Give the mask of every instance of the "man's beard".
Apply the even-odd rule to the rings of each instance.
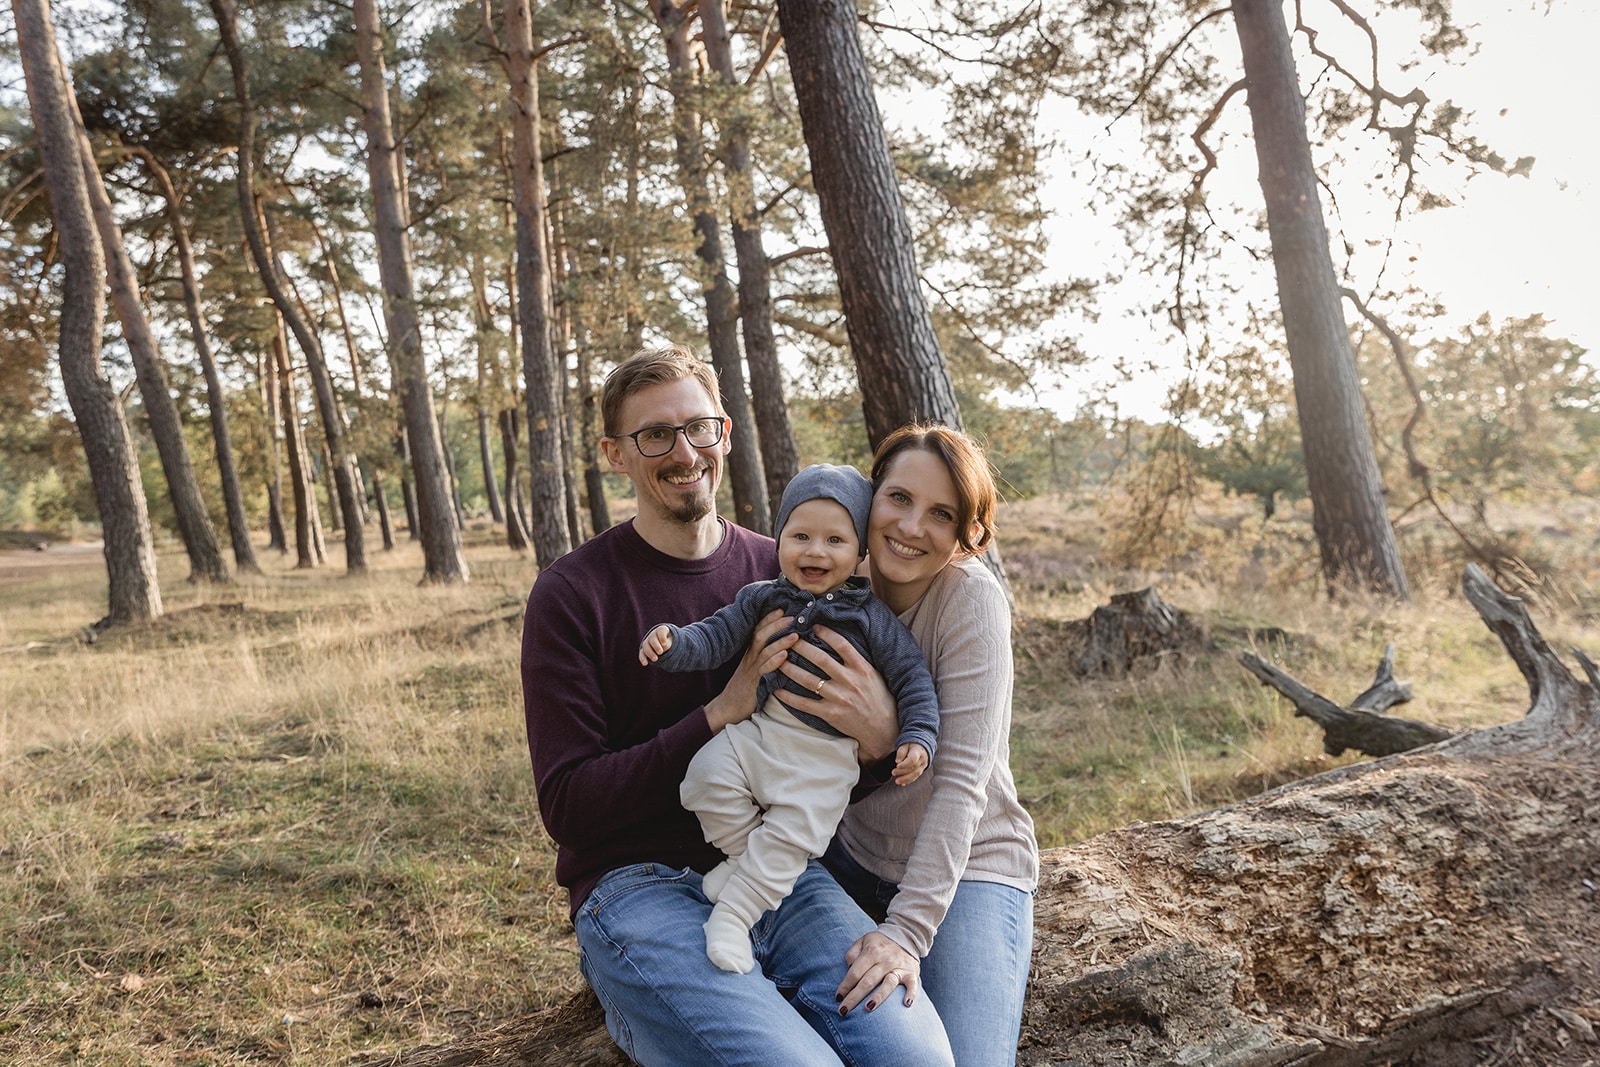
[[[678,498],[678,502],[665,505],[667,514],[676,521],[686,524],[696,523],[704,519],[714,511],[715,499],[713,493],[701,492],[686,498]],[[689,471],[662,472],[663,479],[670,474],[681,474]],[[709,474],[709,468],[701,468],[703,473]]]

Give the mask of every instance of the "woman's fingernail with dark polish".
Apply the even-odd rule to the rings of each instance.
[[[870,1000],[866,1003],[866,1010],[870,1012],[874,1011],[877,1005],[876,1001]]]

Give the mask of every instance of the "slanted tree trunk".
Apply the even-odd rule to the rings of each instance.
[[[699,242],[697,248],[706,313],[708,346],[718,375],[722,402],[732,425],[732,448],[727,461],[738,523],[759,533],[770,533],[772,517],[762,465],[760,441],[745,384],[743,364],[739,351],[737,294],[727,275],[721,232],[704,157],[702,118],[696,99],[698,90],[696,64],[691,50],[690,5],[686,0],[681,6],[673,0],[649,0],[665,41],[674,107],[674,134],[680,181]]]
[[[246,243],[269,296],[307,358],[328,445],[335,461],[333,474],[344,519],[347,571],[352,574],[365,572],[366,566],[361,510],[355,487],[354,459],[345,448],[343,420],[317,337],[295,305],[283,283],[282,272],[270,248],[254,190],[255,156],[254,151],[255,119],[247,69],[238,38],[235,0],[210,0],[225,51],[229,59],[239,112],[238,170],[236,186]]]
[[[63,384],[84,449],[102,525],[109,589],[108,625],[150,620],[163,613],[149,518],[134,447],[116,394],[106,379],[100,363],[101,332],[104,320],[105,253],[96,234],[67,77],[61,62],[47,0],[12,0],[18,46],[64,272],[58,351]]]
[[[785,487],[799,469],[798,450],[783,389],[783,378],[773,329],[769,263],[764,250],[752,176],[746,94],[734,72],[724,0],[701,0],[700,6],[706,59],[725,89],[721,149],[728,190],[732,234],[738,271],[738,300],[754,418],[758,432],[769,501],[775,513]]]
[[[962,426],[949,374],[920,285],[912,237],[856,29],[858,16],[853,0],[818,3],[807,0],[779,0],[778,11],[823,222],[830,242],[850,344],[857,367],[869,440],[873,447],[896,428],[913,419]]]
[[[381,35],[376,0],[355,0],[353,7],[361,80],[362,118],[367,140],[367,162],[373,196],[376,238],[391,359],[407,424],[425,566],[424,581],[444,583],[467,582],[469,573],[451,501],[450,485],[420,338],[413,286],[408,213],[403,186],[403,176],[389,109]]]
[[[1579,652],[1582,682],[1556,658],[1517,599],[1502,592],[1474,565],[1467,570],[1462,589],[1527,679],[1533,702],[1524,717],[1408,753],[1337,769],[1220,809],[1166,822],[1137,824],[1044,855],[1035,913],[1035,949],[1017,1064],[1113,1067],[1184,1064],[1236,1067],[1464,1067],[1490,1062],[1575,1067],[1595,1061],[1592,1021],[1600,1009],[1600,928],[1593,919],[1600,875],[1600,670]],[[455,1045],[417,1050],[389,1062],[410,1067],[626,1064],[605,1035],[599,1006],[586,991],[562,1006]]]
[[[555,356],[550,323],[551,309],[550,274],[546,228],[547,195],[542,164],[538,75],[529,0],[507,0],[504,12],[505,43],[512,109],[512,168],[516,212],[517,290],[530,462],[530,533],[539,567],[544,567],[573,548],[567,518],[562,419],[564,376]]]
[[[255,558],[234,456],[224,393],[206,328],[200,302],[201,288],[195,269],[192,249],[178,196],[166,167],[148,149],[138,148],[134,152],[154,179],[163,198],[178,254],[186,310],[191,332],[206,384],[209,417],[236,570],[259,575],[260,570]]]
[[[1389,707],[1411,700],[1410,687],[1396,680],[1393,673],[1394,645],[1388,645],[1372,684],[1345,708],[1313,691],[1281,669],[1248,652],[1240,653],[1239,662],[1265,684],[1277,690],[1294,705],[1296,715],[1311,719],[1325,731],[1324,751],[1336,757],[1349,749],[1373,756],[1391,755],[1448,739],[1454,732],[1430,723],[1385,716]]]
[[[227,583],[230,578],[196,477],[180,417],[140,299],[136,271],[128,255],[75,101],[69,94],[69,105],[77,135],[86,188],[105,255],[112,299],[132,361],[139,390],[160,459],[179,532],[190,562],[189,581]]]
[[[1313,519],[1325,579],[1332,593],[1351,583],[1403,599],[1408,596],[1407,583],[1383,497],[1383,488],[1365,416],[1358,374],[1331,257],[1306,130],[1304,105],[1282,7],[1276,0],[1235,0],[1232,6],[1248,84],[1248,99],[1294,385]]]

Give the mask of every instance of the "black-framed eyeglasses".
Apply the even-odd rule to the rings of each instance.
[[[722,440],[726,420],[720,417],[711,416],[699,418],[682,425],[651,425],[630,433],[614,435],[618,438],[631,438],[641,455],[649,459],[670,453],[675,446],[677,434],[681,433],[693,448],[709,448]]]

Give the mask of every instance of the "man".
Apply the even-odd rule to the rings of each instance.
[[[715,733],[753,714],[760,675],[779,668],[799,680],[804,669],[785,661],[795,635],[765,645],[786,621],[775,613],[763,622],[743,659],[714,671],[679,673],[646,670],[636,656],[641,638],[657,622],[690,623],[711,614],[750,582],[778,575],[774,542],[723,521],[715,512],[716,493],[731,443],[713,372],[684,348],[638,352],[609,375],[602,395],[603,451],[612,470],[630,478],[638,500],[637,518],[597,536],[541,573],[530,596],[523,635],[522,676],[530,748],[543,822],[558,846],[556,879],[569,890],[582,972],[605,1008],[608,1030],[624,1052],[641,1064],[950,1065],[950,1050],[936,1012],[906,976],[904,998],[892,999],[893,981],[853,1011],[862,994],[841,988],[848,948],[875,925],[813,860],[789,897],[751,930],[756,968],[748,974],[723,971],[706,959],[703,928],[712,908],[701,890],[701,875],[722,859],[678,800],[688,761]],[[826,694],[806,708],[857,739],[864,761],[876,763],[894,751],[894,707],[881,680],[849,643],[832,635],[829,642],[843,663],[802,643],[797,651],[829,676]]]

